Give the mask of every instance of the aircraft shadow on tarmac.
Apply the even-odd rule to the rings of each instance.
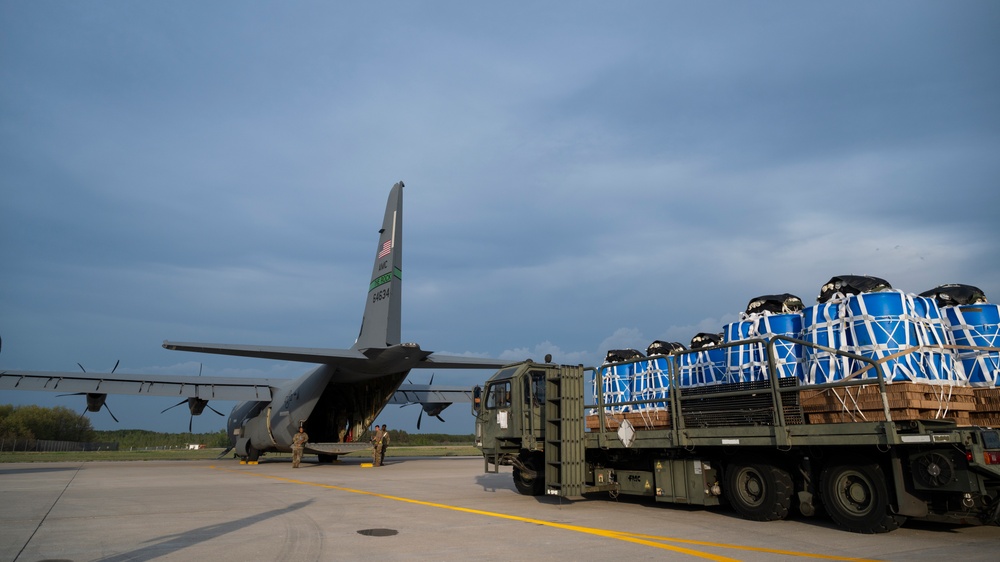
[[[295,503],[283,508],[272,510],[223,523],[211,525],[176,534],[167,535],[149,540],[150,544],[139,549],[99,559],[100,562],[118,562],[147,561],[162,557],[167,552],[176,552],[196,544],[212,540],[232,532],[245,529],[256,523],[299,510],[313,503],[315,499],[311,499]]]
[[[31,474],[70,471],[75,472],[82,467],[75,465],[74,466],[60,467],[42,467],[20,468],[0,468],[0,478],[4,475]]]

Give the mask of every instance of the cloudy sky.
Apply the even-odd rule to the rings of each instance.
[[[1000,5],[994,2],[517,2],[500,5],[463,2],[176,2],[3,2],[0,14],[0,369],[107,371],[119,360],[124,372],[223,375],[295,376],[310,368],[306,365],[165,351],[162,340],[349,348],[357,336],[385,199],[394,181],[406,182],[403,339],[437,351],[516,359],[552,354],[559,362],[598,364],[608,348],[645,348],[654,338],[686,342],[699,331],[719,331],[760,294],[791,292],[811,303],[832,275],[870,273],[912,293],[955,282],[975,285],[1000,302]],[[184,408],[157,414],[174,402],[111,396],[109,402],[121,425],[104,413],[90,414],[96,428],[186,429]],[[0,403],[83,406],[82,400],[45,393],[4,392]],[[471,415],[458,405],[423,431],[472,432]],[[413,432],[418,411],[390,406],[380,421]],[[471,385],[488,374],[439,372],[434,382]],[[195,421],[195,431],[221,430],[224,419],[208,413]]]

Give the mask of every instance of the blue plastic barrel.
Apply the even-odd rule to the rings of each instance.
[[[748,343],[726,347],[722,349],[725,359],[725,382],[750,382],[763,379],[763,375],[760,361],[762,356],[761,345],[756,343],[752,344]],[[753,332],[755,323],[753,318],[727,324],[724,328],[724,343],[731,343],[746,340],[755,336]]]
[[[913,319],[915,323],[917,341],[922,347],[920,354],[922,368],[929,382],[939,382],[947,384],[965,384],[966,379],[965,373],[956,359],[957,354],[948,346],[955,345],[954,337],[950,330],[935,299],[930,297],[911,296],[913,304]]]
[[[945,315],[956,345],[961,346],[988,347],[1000,347],[1000,305],[985,304],[964,305],[944,308]],[[970,385],[980,387],[993,387],[1000,386],[1000,352],[981,350],[965,350],[959,349],[957,354]]]
[[[619,363],[617,364],[607,364],[601,367],[603,400],[605,404],[605,411],[609,413],[620,413],[629,411],[630,407],[622,403],[630,401],[634,363]]]
[[[677,363],[678,377],[678,386],[685,387],[703,386],[726,382],[726,362],[724,348],[704,348],[697,351],[689,351],[674,356]]]
[[[632,376],[632,385],[630,391],[632,401],[658,400],[657,402],[634,405],[633,410],[649,410],[662,409],[666,407],[665,401],[669,394],[668,362],[669,358],[665,357],[657,357],[636,362],[634,372]]]
[[[894,354],[918,346],[915,324],[912,319],[913,307],[903,293],[898,290],[850,295],[845,301],[846,313],[844,317],[845,334],[843,347],[848,351],[874,360],[885,359],[880,365],[885,380],[891,382],[928,380],[918,354],[912,353],[889,359]],[[870,364],[865,362],[853,360],[847,363],[851,373],[856,373]],[[878,377],[872,368],[859,375],[865,379]]]
[[[799,313],[791,314],[774,314],[762,315],[756,319],[753,331],[759,336],[770,340],[772,335],[777,335],[794,338],[801,339],[803,322],[803,316]],[[793,377],[803,380],[803,345],[782,340],[774,340],[772,361],[773,361],[776,374],[779,378],[789,378]],[[761,362],[766,356],[766,350],[762,350]],[[764,377],[769,375],[765,370]]]
[[[834,349],[841,349],[843,335],[843,318],[841,318],[841,304],[834,300],[804,308],[802,312],[802,339],[810,343]],[[842,379],[846,365],[843,358],[830,352],[807,346],[804,350],[804,357],[801,381],[805,384],[822,384]]]

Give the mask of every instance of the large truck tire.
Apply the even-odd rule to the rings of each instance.
[[[725,496],[735,511],[746,519],[761,521],[781,520],[788,516],[794,490],[792,478],[787,471],[767,463],[747,462],[735,462],[726,467],[726,484],[724,490]]]
[[[822,472],[820,484],[822,502],[831,519],[845,529],[853,532],[869,534],[890,532],[896,529],[905,522],[907,517],[890,513],[890,498],[886,478],[880,466],[876,463],[859,459],[849,459],[827,466]]]
[[[513,469],[513,481],[518,492],[523,495],[536,496],[544,495],[544,459],[540,453],[528,453],[520,456],[520,461],[526,468],[535,473],[534,478],[516,466]]]

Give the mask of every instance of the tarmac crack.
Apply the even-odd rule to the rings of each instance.
[[[51,512],[69,487],[75,479],[83,465],[82,464],[76,467],[73,475],[60,492],[49,508],[39,521],[35,528],[15,557],[13,562],[16,562],[33,539]]]

